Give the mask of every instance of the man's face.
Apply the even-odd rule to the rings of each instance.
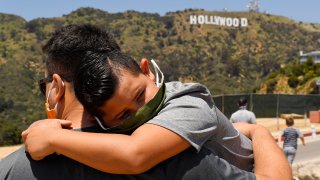
[[[122,71],[119,79],[119,83],[112,98],[107,101],[101,108],[102,112],[104,113],[103,118],[105,124],[109,127],[113,127],[119,124],[129,117],[134,113],[141,107],[147,103],[155,96],[158,91],[158,87],[155,84],[146,74],[140,73],[138,75],[134,75],[130,72]]]

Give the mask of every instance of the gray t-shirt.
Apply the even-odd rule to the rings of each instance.
[[[230,118],[230,121],[234,123],[237,122],[245,122],[253,124],[257,123],[256,122],[256,118],[254,113],[250,111],[249,111],[244,107],[242,107],[242,108],[232,114]]]
[[[171,158],[157,165],[143,174],[133,175],[122,175],[105,173],[87,166],[61,155],[51,155],[40,161],[32,160],[28,153],[26,153],[24,147],[23,147],[1,160],[0,163],[0,180],[19,180],[23,179],[30,180],[76,180],[99,179],[108,180],[106,179],[119,180],[145,180],[178,180],[176,179],[191,180],[196,179],[200,180],[215,179],[252,180],[256,179],[254,174],[240,169],[230,164],[205,148],[202,148],[198,153],[194,151],[194,149],[190,148]],[[95,127],[88,131],[90,132],[104,132]]]
[[[292,127],[288,127],[281,132],[281,136],[285,137],[284,138],[283,148],[286,147],[295,147],[293,148],[297,149],[297,140],[298,138],[302,138],[303,136],[303,135],[299,129],[291,126]]]
[[[249,171],[253,171],[253,160],[252,141],[237,131],[230,122],[215,106],[209,91],[205,86],[197,83],[191,83],[171,82],[166,84],[166,97],[163,109],[154,118],[147,122],[148,123],[158,125],[168,129],[176,133],[186,139],[198,152],[203,147],[204,147],[210,150],[220,157],[226,160],[230,163],[242,169]]]

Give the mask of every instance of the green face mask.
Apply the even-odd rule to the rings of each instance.
[[[162,108],[164,103],[165,97],[165,85],[163,82],[163,75],[159,68],[152,59],[151,61],[154,67],[156,74],[156,80],[157,86],[161,86],[159,90],[152,100],[151,100],[146,104],[139,109],[138,111],[131,115],[128,119],[124,120],[121,124],[111,128],[105,128],[97,117],[95,117],[95,118],[102,129],[106,130],[107,132],[114,133],[122,133],[129,134],[131,133],[140,126],[157,115]],[[160,72],[162,76],[162,80],[159,81],[158,72]]]

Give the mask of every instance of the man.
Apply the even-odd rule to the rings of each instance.
[[[252,124],[256,124],[256,118],[254,113],[250,111],[247,110],[247,99],[245,97],[241,97],[238,102],[238,104],[239,110],[233,113],[230,118],[230,121],[234,123],[237,122],[244,122]]]
[[[41,128],[40,129],[45,127],[46,131],[43,131],[43,133],[49,133],[47,137],[51,136],[52,137],[49,132],[53,130],[51,125],[47,126],[46,121],[41,121],[43,122],[37,122],[33,125],[25,132],[24,133],[24,138],[26,139],[27,143],[28,144],[32,144],[36,141],[39,140],[38,144],[42,145],[43,140],[40,136],[40,139],[37,139],[38,135],[36,134],[40,132],[35,129]],[[127,165],[124,161],[123,163],[117,164],[109,164],[104,168],[109,168],[110,172],[123,173],[121,172],[127,173],[128,169],[126,170],[120,168],[122,167],[130,167],[129,172],[131,172],[135,173],[143,171],[143,170],[136,166],[131,166],[131,164]],[[77,134],[77,136],[79,135],[83,141],[86,141],[89,145],[91,141],[87,141],[92,137],[97,135],[88,134],[84,134],[74,133],[70,131],[61,131],[58,133],[67,139],[63,140],[62,138],[61,140],[66,142],[65,140],[70,140],[70,137],[74,137],[73,135]],[[109,134],[102,139],[99,138],[101,143],[105,144],[107,141],[107,143],[111,143],[116,142],[115,139],[123,138],[127,138],[127,136],[119,135],[113,135]],[[107,52],[98,52],[92,53],[89,51],[87,51],[84,57],[90,56],[89,57],[94,60],[98,58],[99,60],[101,54],[106,54],[108,58],[108,56],[111,52],[105,53]],[[141,104],[143,104],[142,98],[140,97],[144,97],[144,93],[149,93],[154,90],[148,89],[146,92],[142,89],[138,87],[137,95],[135,99],[136,100],[140,101],[141,99]],[[137,145],[129,143],[132,144],[126,148],[124,147],[119,146],[115,144],[114,148],[117,148],[117,151],[123,152],[127,151],[131,151],[132,150],[127,148],[132,148],[131,145],[135,146]],[[176,153],[188,147],[183,141],[179,149],[181,149],[174,152],[172,153]],[[93,165],[87,162],[91,161],[93,158],[96,160],[94,157],[87,158],[86,157],[88,156],[81,156],[88,160],[82,161],[84,163],[88,163],[90,166]],[[108,158],[106,159],[113,158],[110,153],[106,156],[96,156],[99,158]],[[118,123],[119,122],[110,122],[112,123],[106,125],[108,125],[108,127],[112,127]],[[159,163],[159,160],[157,156],[155,162],[154,160],[151,164],[152,165]],[[52,153],[52,150],[45,148],[45,151],[47,150],[50,152],[44,152],[46,153],[44,154],[50,153],[48,154]],[[84,59],[85,60],[81,60],[81,62],[89,63],[89,64],[93,61],[87,61]],[[102,81],[101,83],[111,83],[114,81]],[[113,112],[112,108],[108,108],[109,110],[109,114]],[[77,147],[79,146],[78,142],[77,142],[72,144],[76,146]],[[104,76],[97,76],[97,78],[102,78],[102,80],[104,80]],[[170,153],[164,156],[168,156],[175,155]],[[143,66],[145,68],[149,65],[145,63]],[[34,148],[34,146],[32,145],[29,150],[35,149]],[[123,57],[125,57],[120,54],[115,54],[115,57],[119,55]],[[179,141],[179,137],[172,138]],[[150,77],[152,77],[152,73],[148,73]],[[164,138],[164,140],[168,140],[171,138]],[[142,142],[143,143],[145,142],[141,141],[137,142],[138,144]],[[93,89],[93,93],[96,93],[95,89]],[[50,121],[53,122],[58,123],[60,122],[56,121]],[[119,161],[113,161],[116,162],[121,162],[120,158]],[[98,61],[103,63],[103,61],[98,60]],[[105,146],[102,150],[103,151],[105,150]],[[129,155],[132,157],[136,157],[137,156],[133,156]],[[89,81],[88,81],[88,83],[93,83]],[[58,124],[58,127],[62,125]],[[37,156],[37,152],[35,156],[36,158]],[[145,153],[141,154],[145,156]],[[149,168],[150,163],[149,162],[148,166]],[[168,134],[169,133],[164,131],[164,132]],[[87,108],[92,108],[88,106]],[[114,168],[116,167],[121,167],[119,168]],[[101,58],[105,59],[104,57]],[[147,70],[148,72],[148,69],[144,69]],[[53,152],[56,151],[55,149]],[[163,158],[162,156],[160,159]],[[73,79],[76,80],[78,79]],[[95,99],[90,99],[93,100]],[[66,153],[61,153],[64,154]]]

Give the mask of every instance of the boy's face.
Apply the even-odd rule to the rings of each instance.
[[[118,125],[126,119],[132,114],[134,113],[141,107],[150,101],[155,96],[158,91],[158,88],[154,82],[148,74],[139,73],[138,75],[135,75],[130,72],[123,70],[119,78],[119,83],[112,98],[107,101],[101,108],[101,109],[104,114],[103,116],[104,124],[109,127],[113,127]]]

